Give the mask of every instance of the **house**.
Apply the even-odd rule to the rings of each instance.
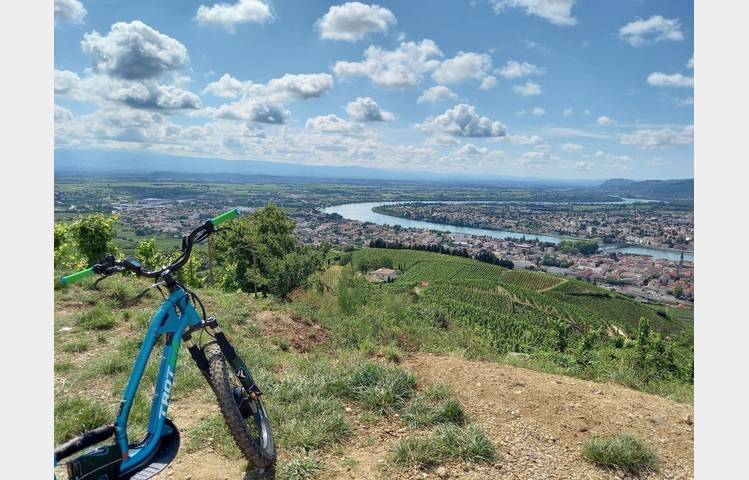
[[[395,270],[388,268],[381,268],[370,273],[370,277],[372,281],[381,282],[389,282],[395,280],[397,277],[397,273]]]

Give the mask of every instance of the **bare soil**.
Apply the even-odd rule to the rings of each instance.
[[[266,310],[258,313],[256,317],[260,324],[265,335],[279,342],[286,340],[290,347],[299,352],[308,352],[313,346],[325,344],[329,338],[328,333],[319,325],[310,320],[283,312]]]
[[[632,478],[620,472],[599,468],[585,461],[579,453],[583,442],[592,436],[628,433],[641,437],[654,449],[661,463],[660,472],[641,475],[649,480],[693,479],[693,407],[617,385],[596,383],[563,376],[552,375],[500,364],[465,360],[461,358],[421,354],[404,360],[401,366],[416,373],[421,386],[439,382],[452,385],[471,419],[485,430],[496,446],[499,459],[492,465],[456,463],[425,471],[398,468],[391,459],[390,449],[395,441],[412,433],[396,416],[370,424],[355,407],[346,409],[354,431],[346,442],[318,458],[323,466],[319,479],[419,479],[434,478],[491,479],[615,479]],[[180,453],[175,461],[158,479],[241,479],[258,477],[245,473],[245,462],[228,460],[219,453],[207,449],[192,454]],[[261,314],[263,325],[277,325],[297,321],[282,315],[279,323],[274,315]],[[175,421],[179,426],[182,412],[175,408]],[[195,410],[188,413],[195,418]]]

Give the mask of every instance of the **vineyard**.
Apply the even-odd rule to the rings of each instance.
[[[585,282],[555,276],[536,271],[513,270],[464,257],[403,249],[371,249],[354,250],[342,267],[332,267],[319,278],[326,288],[306,293],[313,307],[306,311],[321,315],[319,319],[338,331],[343,345],[367,349],[373,344],[392,344],[405,351],[457,351],[471,358],[506,361],[586,378],[617,382],[653,393],[674,392],[679,395],[693,383],[693,333],[689,319],[679,312],[638,302],[616,292]],[[395,281],[375,284],[367,280],[367,273],[383,267],[393,268],[398,273]],[[327,300],[328,291],[337,296],[335,303]]]
[[[549,289],[566,281],[562,278],[542,273],[523,270],[509,270],[502,273],[501,278],[503,282],[513,284],[528,289],[538,291]]]
[[[557,333],[549,334],[549,324],[561,325],[573,332],[587,332],[593,329],[603,333],[622,332],[630,337],[636,336],[640,318],[647,318],[656,331],[669,334],[683,330],[686,323],[621,295],[585,282],[570,280],[540,272],[507,269],[466,258],[429,252],[400,249],[365,249],[354,252],[352,259],[353,264],[364,261],[374,265],[383,262],[402,272],[392,288],[399,290],[427,281],[430,285],[423,293],[424,299],[433,306],[445,307],[450,316],[463,322],[467,321],[485,330],[500,351],[522,348],[521,345],[547,345]]]

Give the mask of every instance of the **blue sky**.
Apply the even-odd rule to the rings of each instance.
[[[313,164],[374,166],[397,170],[566,178],[683,178],[693,176],[693,15],[692,2],[632,0],[479,0],[470,2],[440,0],[363,3],[277,0],[173,1],[55,0],[55,148],[161,152],[166,154]]]

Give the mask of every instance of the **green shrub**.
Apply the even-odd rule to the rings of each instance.
[[[637,437],[624,434],[618,434],[611,437],[594,437],[585,442],[582,451],[583,456],[588,460],[600,466],[612,468],[618,468],[634,474],[644,470],[658,471],[658,463],[655,454],[645,442]]]

